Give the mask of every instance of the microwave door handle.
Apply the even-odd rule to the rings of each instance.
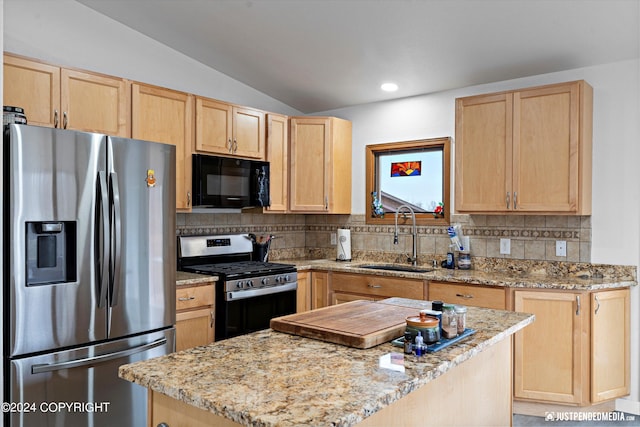
[[[98,172],[96,191],[96,206],[94,236],[94,245],[95,255],[94,260],[98,298],[97,306],[102,309],[106,304],[110,260],[109,251],[109,213],[108,192],[106,180],[106,175],[104,171]],[[102,230],[100,230],[100,223],[102,220]]]
[[[112,279],[110,285],[110,307],[117,305],[120,285],[121,256],[122,234],[121,212],[118,179],[117,173],[113,172],[110,175],[111,201],[113,212],[113,220],[112,224],[113,230],[113,266],[114,266]]]

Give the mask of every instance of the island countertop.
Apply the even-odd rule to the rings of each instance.
[[[277,332],[269,329],[137,363],[121,366],[119,372],[120,377],[177,400],[246,426],[294,426],[303,425],[352,426],[439,377],[533,322],[534,315],[505,311],[468,307],[467,326],[477,330],[475,334],[455,345],[425,356],[418,362],[411,356],[403,357],[404,373],[381,367],[380,361],[391,354],[403,359],[402,349],[388,343],[362,350]],[[415,307],[417,311],[431,305],[425,301],[390,298],[383,303]]]

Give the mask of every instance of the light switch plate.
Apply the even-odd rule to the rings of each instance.
[[[502,238],[500,240],[500,254],[507,255],[511,254],[510,253],[510,239]]]
[[[566,241],[556,241],[556,256],[559,257],[565,257],[567,256],[566,249]]]

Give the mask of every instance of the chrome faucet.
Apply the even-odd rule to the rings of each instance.
[[[395,227],[393,243],[396,245],[398,244],[398,215],[400,211],[404,208],[408,209],[411,214],[412,220],[412,236],[413,240],[412,245],[412,256],[408,260],[413,266],[417,266],[417,233],[416,220],[415,213],[411,207],[405,204],[403,204],[396,209],[395,214]]]

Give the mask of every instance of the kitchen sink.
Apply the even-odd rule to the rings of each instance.
[[[396,265],[380,264],[369,264],[367,265],[362,265],[357,267],[360,268],[378,270],[383,270],[394,271],[407,272],[424,273],[434,271],[430,268],[423,268],[411,266]]]

